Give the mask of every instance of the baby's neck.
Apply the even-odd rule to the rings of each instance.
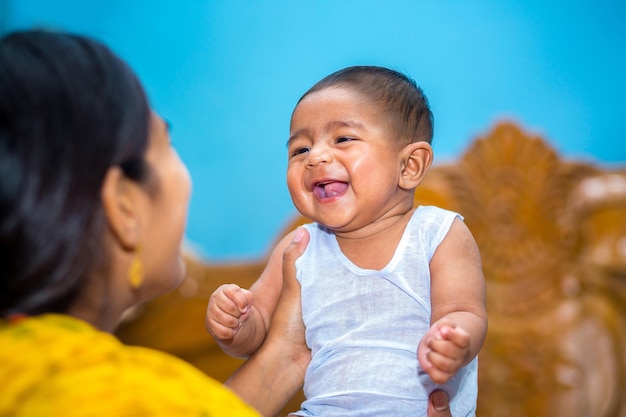
[[[362,228],[358,232],[344,233],[339,232],[335,234],[339,246],[343,254],[353,263],[357,266],[364,269],[381,270],[391,261],[408,223],[414,211],[414,208],[405,214],[387,218],[383,221],[371,224],[366,228]]]

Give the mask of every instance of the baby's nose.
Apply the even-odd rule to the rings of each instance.
[[[309,166],[313,166],[321,164],[330,162],[331,158],[332,158],[331,153],[329,149],[325,147],[316,147],[318,148],[313,148],[309,151],[308,164]]]

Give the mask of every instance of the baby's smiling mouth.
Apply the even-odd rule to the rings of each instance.
[[[323,181],[315,184],[313,190],[314,195],[318,198],[321,199],[331,198],[344,193],[348,189],[348,184],[344,182],[336,181]]]

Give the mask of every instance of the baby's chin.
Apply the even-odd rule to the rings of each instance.
[[[327,208],[325,212],[318,210],[302,210],[298,209],[299,213],[304,217],[330,231],[336,233],[348,233],[356,231],[358,228],[353,223],[353,219],[345,219],[345,215],[341,215],[341,209],[335,209]]]
[[[341,225],[337,224],[333,224],[329,222],[328,223],[323,221],[324,220],[313,220],[327,230],[336,234],[346,234],[355,231],[355,229],[346,225],[342,224]]]

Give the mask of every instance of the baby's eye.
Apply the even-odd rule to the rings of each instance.
[[[349,137],[340,137],[335,141],[338,143],[343,143],[348,142],[354,140],[353,138]]]
[[[301,154],[305,153],[309,151],[309,148],[307,147],[301,147],[297,148],[291,152],[291,156],[294,157]]]

